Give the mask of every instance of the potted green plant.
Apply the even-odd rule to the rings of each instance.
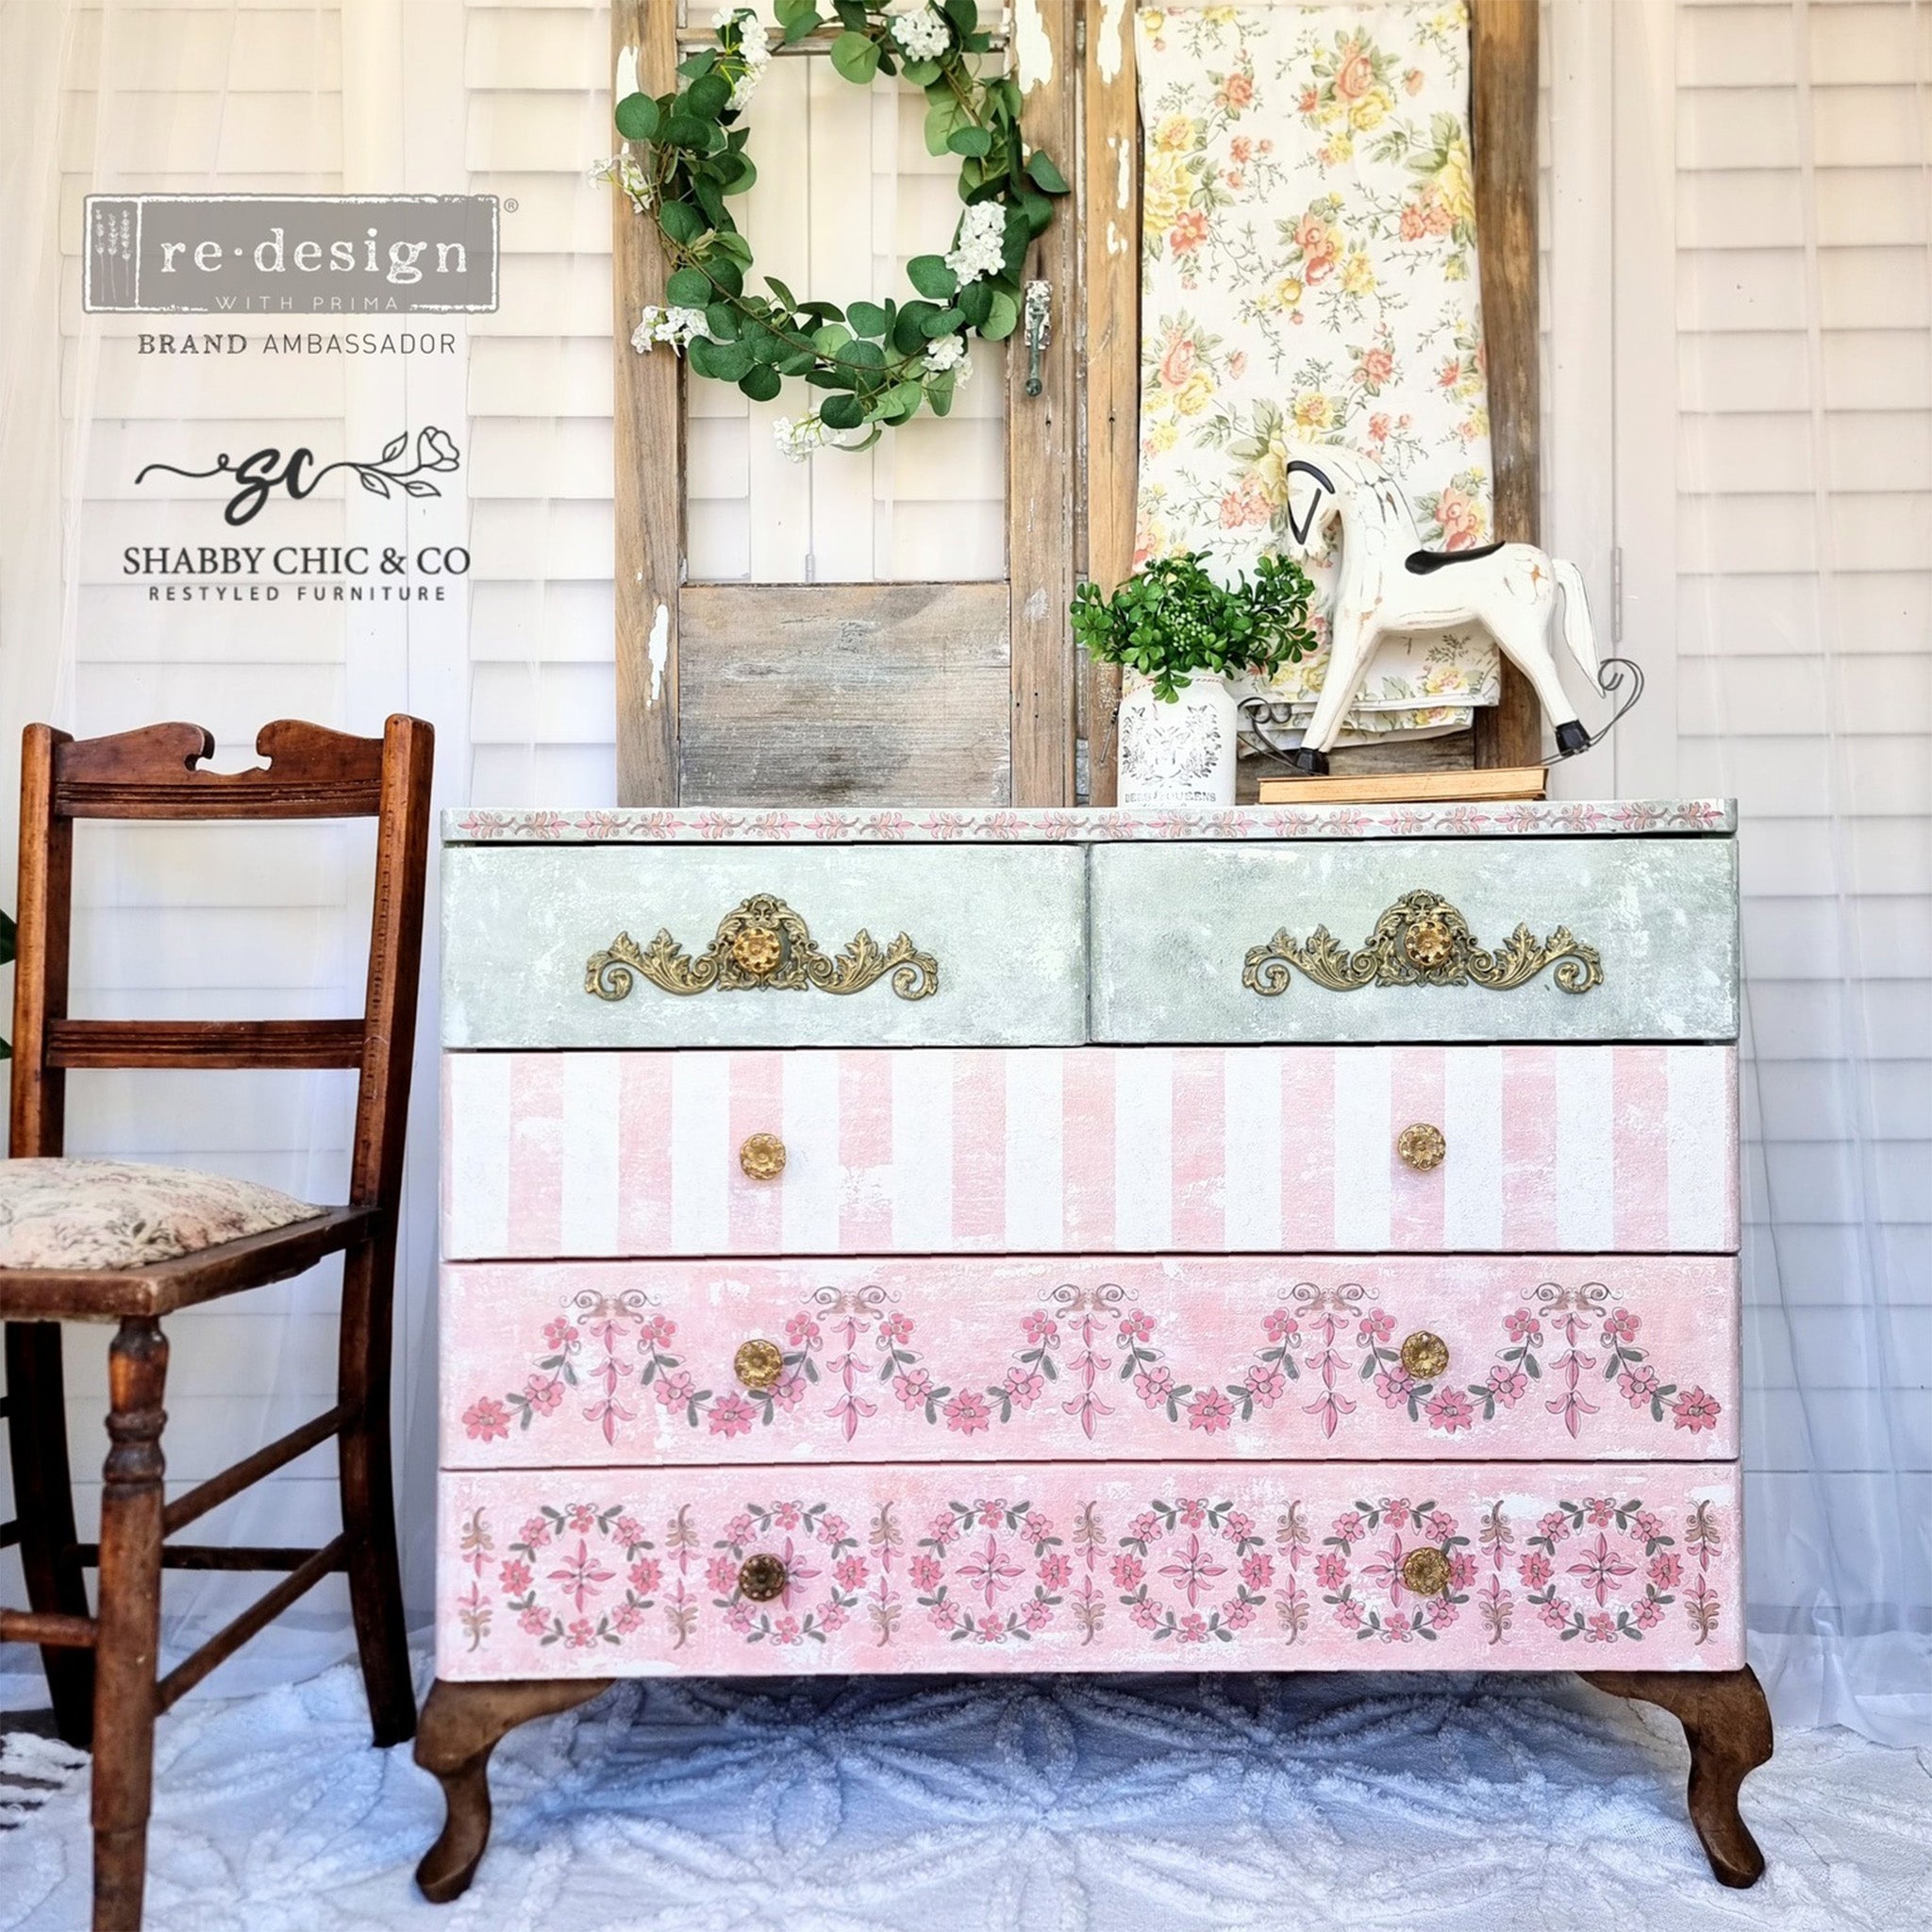
[[[1293,560],[1274,555],[1260,558],[1254,575],[1224,585],[1209,575],[1205,553],[1191,552],[1158,558],[1139,570],[1106,598],[1091,581],[1077,586],[1071,608],[1074,635],[1093,658],[1121,665],[1126,685],[1119,716],[1119,796],[1122,806],[1228,805],[1235,799],[1238,714],[1229,680],[1248,676],[1266,679],[1316,648],[1307,617],[1313,586]]]

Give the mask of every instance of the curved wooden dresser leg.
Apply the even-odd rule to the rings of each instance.
[[[414,1754],[416,1762],[438,1778],[445,1793],[446,1816],[443,1831],[417,1867],[417,1885],[429,1903],[445,1904],[463,1894],[471,1883],[490,1839],[491,1813],[487,1773],[492,1749],[510,1730],[526,1722],[575,1707],[608,1689],[612,1679],[527,1680],[498,1682],[453,1682],[438,1679],[432,1686],[419,1721]]]
[[[1715,1876],[1727,1887],[1749,1888],[1766,1869],[1763,1855],[1740,1815],[1738,1801],[1742,1778],[1774,1756],[1773,1727],[1766,1699],[1754,1672],[1747,1666],[1724,1673],[1614,1672],[1582,1673],[1586,1682],[1615,1696],[1656,1704],[1680,1719],[1692,1756],[1688,1786],[1688,1809]]]

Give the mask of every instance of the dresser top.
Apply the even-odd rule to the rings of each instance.
[[[754,808],[526,809],[463,808],[444,812],[441,833],[445,843],[573,843],[1100,842],[1162,841],[1308,841],[1401,838],[1649,835],[1730,835],[1737,829],[1734,800],[1703,799],[1370,806],[1266,806],[1138,811],[1115,808],[860,809],[774,809]]]

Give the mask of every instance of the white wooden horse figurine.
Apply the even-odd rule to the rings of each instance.
[[[1403,491],[1374,460],[1329,445],[1290,444],[1287,475],[1309,479],[1315,493],[1299,518],[1291,500],[1288,518],[1293,547],[1306,554],[1322,528],[1336,515],[1341,523],[1341,565],[1333,607],[1329,658],[1320,695],[1300,747],[1287,758],[1305,774],[1323,774],[1377,644],[1385,635],[1432,630],[1470,621],[1487,627],[1507,658],[1530,680],[1555,730],[1559,757],[1582,751],[1593,741],[1562,687],[1551,652],[1549,633],[1559,587],[1563,595],[1562,641],[1595,686],[1601,675],[1582,580],[1575,567],[1526,543],[1507,542],[1456,551],[1427,551]]]

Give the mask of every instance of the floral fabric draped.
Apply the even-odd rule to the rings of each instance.
[[[1142,371],[1138,558],[1202,549],[1226,574],[1286,543],[1290,441],[1334,441],[1376,458],[1406,489],[1428,545],[1455,549],[1490,540],[1491,477],[1469,136],[1467,7],[1457,4],[1230,8],[1138,14],[1138,41],[1143,128]],[[1495,648],[1478,628],[1386,641],[1372,662],[1350,724],[1355,732],[1457,728],[1498,695]],[[1322,652],[1274,680],[1278,695],[1313,704],[1326,664]],[[1337,559],[1311,559],[1322,638]]]

